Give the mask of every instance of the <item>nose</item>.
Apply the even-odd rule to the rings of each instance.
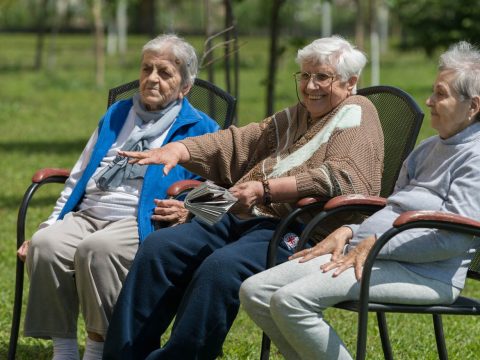
[[[426,100],[426,104],[428,107],[432,107],[433,105],[433,95],[429,96]]]
[[[317,89],[318,87],[318,85],[314,80],[312,76],[311,75],[307,82],[305,87],[309,89]]]
[[[154,68],[148,75],[148,80],[153,82],[157,82],[158,80],[158,73],[156,69]]]

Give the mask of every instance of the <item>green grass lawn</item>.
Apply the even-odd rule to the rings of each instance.
[[[0,34],[0,147],[2,156],[0,177],[2,188],[0,195],[0,289],[0,358],[6,358],[10,328],[15,272],[15,231],[17,211],[22,196],[35,170],[44,167],[71,167],[106,108],[108,88],[137,78],[140,48],[148,38],[138,36],[129,38],[129,52],[125,58],[107,57],[106,88],[96,88],[94,81],[93,40],[85,36],[59,36],[55,42],[56,55],[44,58],[49,69],[39,72],[32,71],[35,43],[34,37],[29,35]],[[240,124],[261,120],[265,113],[266,52],[269,46],[263,38],[243,38],[240,53],[241,65],[238,116]],[[382,56],[381,83],[400,87],[409,92],[426,111],[424,103],[430,91],[435,74],[436,62],[418,53],[400,53],[393,51]],[[397,359],[436,359],[436,349],[430,319],[424,316],[388,315],[393,348]],[[444,321],[448,349],[452,359],[476,359],[480,350],[478,336],[480,325],[467,317],[446,317]],[[241,311],[225,343],[223,359],[258,359],[261,333]],[[275,108],[280,109],[296,101],[292,72],[296,71],[294,60],[295,48],[289,47],[280,59]],[[58,184],[41,189],[29,214],[28,238],[39,223],[48,216],[61,188]],[[326,316],[353,352],[355,348],[356,315],[338,310],[328,310]],[[17,359],[51,359],[50,342],[20,338]],[[369,330],[368,359],[381,359],[382,355],[378,333],[372,315]],[[422,139],[433,134],[427,113],[420,137]],[[480,286],[472,284],[466,292],[480,296]],[[370,75],[367,67],[362,80],[362,86],[368,86]],[[201,50],[201,39],[189,38],[197,48]],[[274,349],[272,359],[281,359]],[[80,340],[84,339],[83,331],[79,331]],[[222,76],[218,74],[219,83],[222,87]],[[45,47],[53,47],[49,39]],[[199,76],[206,78],[203,72]]]

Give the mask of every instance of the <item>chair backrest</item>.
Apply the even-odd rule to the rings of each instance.
[[[480,280],[480,248],[476,253],[469,267],[467,275],[470,278],[477,279],[475,280]]]
[[[236,104],[236,98],[210,82],[196,78],[194,84],[187,96],[189,102],[197,109],[205,113],[218,122],[219,126],[224,129],[233,124]],[[120,100],[130,98],[138,91],[140,81],[136,80],[111,89],[109,91],[107,107]]]
[[[357,94],[367,97],[376,107],[384,134],[384,169],[382,179],[381,196],[385,197],[389,196],[392,192],[402,164],[405,159],[415,146],[416,141],[424,117],[424,113],[412,97],[407,93],[399,88],[388,86],[373,86],[357,90]]]

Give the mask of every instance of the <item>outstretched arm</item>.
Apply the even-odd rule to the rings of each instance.
[[[130,158],[130,163],[137,163],[141,165],[158,164],[163,164],[164,166],[163,172],[166,176],[171,169],[179,163],[184,163],[190,160],[190,154],[186,146],[179,142],[173,142],[159,148],[153,149],[143,152],[119,151],[118,155]]]

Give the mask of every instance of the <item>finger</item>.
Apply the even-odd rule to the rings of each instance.
[[[292,260],[297,258],[306,256],[309,252],[312,249],[305,249],[300,251],[299,251],[290,256],[289,259]]]
[[[340,263],[334,261],[330,261],[320,266],[320,268],[324,273],[336,268],[341,265],[340,264]]]
[[[120,150],[118,152],[119,157],[120,156],[125,157],[134,158],[138,159],[143,158],[146,156],[144,152],[125,151]]]
[[[342,273],[347,269],[353,266],[349,263],[344,263],[336,269],[332,275],[332,277],[336,277],[340,275]]]
[[[155,221],[165,221],[169,222],[177,220],[179,218],[177,215],[173,214],[168,214],[170,215],[152,215],[151,219]]]
[[[363,265],[361,263],[357,262],[356,264],[355,262],[355,268],[354,266],[355,272],[355,276],[358,282],[359,281],[360,281],[362,277],[363,269]]]
[[[340,258],[343,254],[343,247],[338,247],[340,248],[336,248],[333,250],[331,259],[334,261],[335,261]]]
[[[167,176],[170,171],[174,166],[167,164],[165,164],[163,170],[164,175]]]

